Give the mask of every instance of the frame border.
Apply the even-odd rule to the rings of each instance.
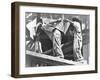
[[[98,38],[97,36],[98,36],[97,32],[98,28],[97,25],[98,27],[98,22],[97,18],[98,12],[98,8],[95,6],[89,6],[73,5],[68,5],[56,4],[40,3],[23,2],[14,2],[12,3],[11,4],[11,76],[16,78],[20,78],[33,77],[49,76],[52,76],[65,75],[81,74],[96,73],[98,72],[98,64],[97,66],[98,60],[98,56],[97,58],[98,54],[97,55],[98,51],[97,53],[98,48],[97,46],[98,42]],[[40,6],[48,7],[52,7],[63,8],[67,8],[82,9],[86,9],[95,10],[95,70],[83,71],[66,72],[51,73],[35,74],[26,74],[20,75],[19,72],[20,69],[19,64],[19,60],[20,62],[19,57],[19,41],[20,43],[19,38],[19,33],[20,35],[19,28],[19,23],[20,25],[19,18],[20,14],[19,13],[19,7],[21,6],[38,6],[42,7]]]

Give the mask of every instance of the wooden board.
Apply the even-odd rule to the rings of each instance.
[[[36,61],[41,63],[45,63],[51,65],[51,66],[54,65],[54,66],[57,65],[75,65],[79,63],[71,60],[67,60],[62,58],[56,57],[51,56],[40,53],[37,53],[30,51],[27,50],[26,53],[27,56],[31,56],[29,57],[33,59],[30,59],[35,62]]]

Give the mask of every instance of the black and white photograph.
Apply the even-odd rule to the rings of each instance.
[[[32,3],[28,3],[20,2],[22,3],[16,2],[12,4],[12,17],[13,15],[12,22],[12,65],[12,75],[16,77],[27,77],[46,76],[65,75],[70,74],[97,73],[97,7],[89,6],[68,5],[46,4]]]
[[[26,46],[26,67],[32,67],[49,66],[67,65],[88,65],[89,63],[89,47],[90,49],[89,42],[89,34],[90,22],[89,22],[90,17],[89,15],[73,14],[69,14],[45,13],[39,13],[29,12],[25,12],[25,23],[26,31],[25,35],[26,41],[25,40]]]

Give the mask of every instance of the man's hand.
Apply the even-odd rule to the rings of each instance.
[[[62,20],[60,17],[57,21],[57,22],[61,22]]]

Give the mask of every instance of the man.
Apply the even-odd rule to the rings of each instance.
[[[34,40],[33,51],[34,51],[38,53],[42,53],[43,51],[42,50],[42,46],[40,41],[40,37],[41,31],[40,30],[42,26],[42,20],[39,13],[38,13],[35,19],[36,19],[36,24],[33,29],[34,30],[33,34],[34,32],[33,38],[34,36]]]
[[[80,62],[84,61],[84,59],[82,55],[82,27],[81,29],[82,25],[81,27],[81,21],[77,18],[79,17],[74,17],[73,16],[72,21],[67,19],[65,21],[71,22],[69,23],[73,26],[74,30],[74,37],[73,44],[74,42],[73,46],[73,50],[75,58],[76,61],[80,61]]]
[[[61,47],[61,30],[63,30],[59,28],[63,26],[63,25],[61,21],[61,19],[56,19],[56,20],[48,18],[42,18],[43,22],[42,29],[49,37],[50,39],[53,43],[53,52],[54,56],[61,58],[65,58],[64,57]]]

